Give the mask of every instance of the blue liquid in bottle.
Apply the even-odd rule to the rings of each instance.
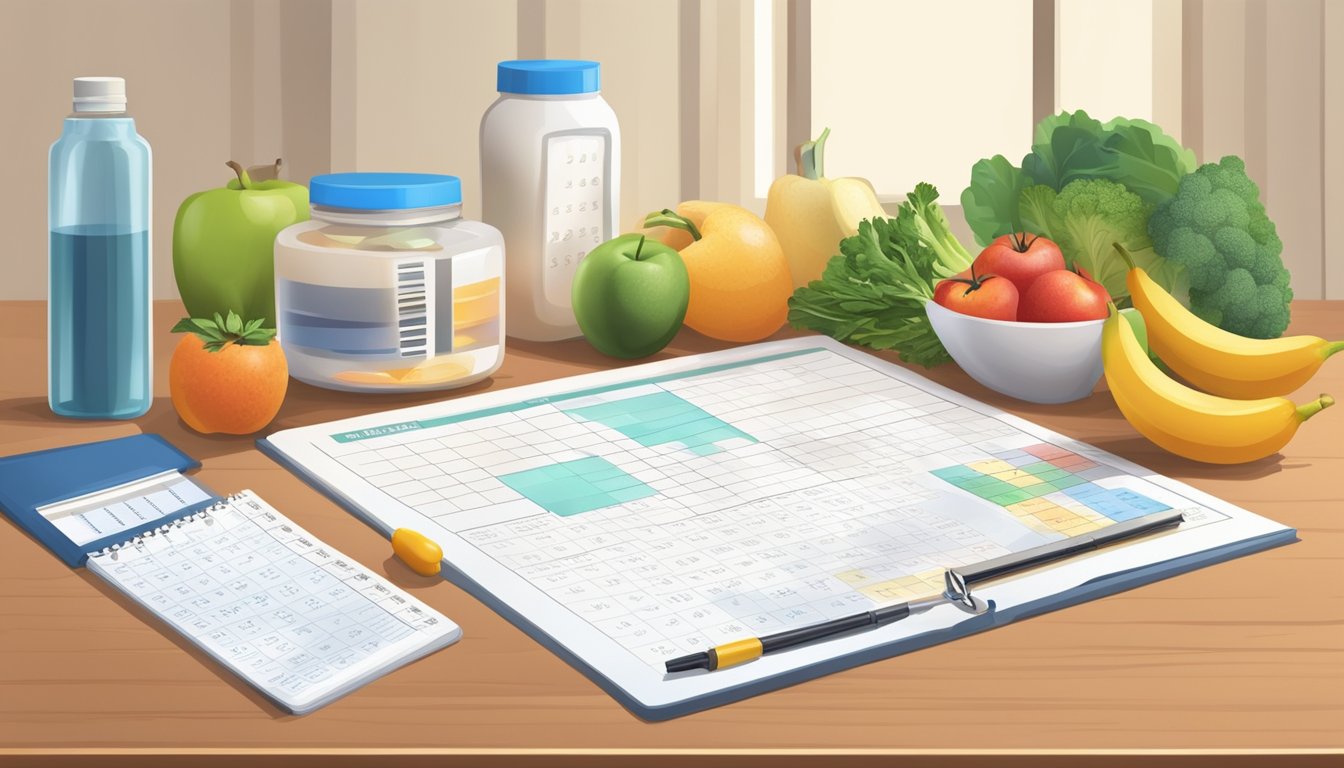
[[[75,113],[66,119],[62,136],[52,147],[50,156],[49,349],[49,405],[56,414],[78,418],[133,418],[147,412],[152,400],[150,320],[151,316],[149,211],[151,154],[148,144],[136,133],[133,120],[125,114],[124,82],[117,78],[80,78],[75,83]]]

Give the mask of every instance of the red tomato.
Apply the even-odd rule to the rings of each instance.
[[[1091,290],[1099,296],[1104,304],[1109,304],[1112,299],[1105,287],[1094,279],[1086,269],[1076,263],[1072,269],[1087,281]],[[1109,306],[1108,308],[1108,317],[1109,315]]]
[[[1018,320],[1026,322],[1071,322],[1106,318],[1109,314],[1108,305],[1110,298],[1104,287],[1090,279],[1082,269],[1082,275],[1064,269],[1047,272],[1035,280],[1022,298]]]
[[[1000,236],[983,250],[974,263],[975,271],[981,274],[995,274],[1006,278],[1014,284],[1021,296],[1025,295],[1031,284],[1037,277],[1048,272],[1065,269],[1065,262],[1059,247],[1051,240],[1026,233],[1016,233]]]
[[[981,275],[977,277],[973,275],[969,278],[956,277],[940,281],[935,288],[934,301],[940,305],[959,313],[989,319],[1012,321],[1016,319],[1019,297],[1017,289],[1012,282],[995,275]]]

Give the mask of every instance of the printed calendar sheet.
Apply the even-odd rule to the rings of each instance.
[[[1292,532],[1282,526],[960,395],[870,355],[821,338],[805,338],[666,361],[277,433],[261,447],[385,532],[408,526],[439,540],[448,565],[471,590],[565,656],[646,717],[680,713],[690,701],[734,698],[761,682],[787,683],[809,668],[818,673],[993,626],[995,616],[971,617],[947,605],[882,628],[762,658],[750,664],[711,673],[664,674],[665,661],[724,642],[794,628],[941,591],[945,568],[971,564],[1165,509],[1181,509],[1186,520],[1177,531],[990,586],[977,593],[1003,608],[1042,604],[1094,579]]]
[[[121,546],[90,555],[88,568],[131,597],[268,696],[295,714],[304,714],[400,666],[457,640],[461,630],[445,617],[357,562],[330,548],[248,490]]]

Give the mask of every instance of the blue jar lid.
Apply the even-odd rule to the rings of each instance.
[[[544,59],[540,60],[519,60],[500,62],[497,68],[497,88],[498,92],[531,95],[563,95],[598,92],[600,82],[600,63],[591,61],[576,60]]]
[[[311,204],[339,208],[362,210],[403,210],[460,204],[462,200],[460,178],[451,175],[408,173],[375,173],[361,172],[319,175],[311,178],[309,195]]]

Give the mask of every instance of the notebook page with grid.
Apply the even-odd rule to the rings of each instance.
[[[309,712],[400,666],[456,641],[461,630],[450,620],[365,567],[328,546],[247,490],[200,512],[121,546],[90,554],[88,568],[131,597],[281,706],[298,715]]]
[[[1073,562],[986,589],[980,596],[1027,604],[1096,578],[1288,529],[1119,459],[988,407],[862,352],[810,337],[667,361],[281,432],[262,442],[261,447],[385,532],[410,526],[438,540],[463,584],[574,662],[645,717],[678,712],[696,698],[735,691],[902,640],[986,622],[945,607],[884,627],[708,674],[664,675],[665,660],[729,641],[789,629],[940,591],[945,571],[1165,509],[1182,509],[1187,519],[1178,532]]]

